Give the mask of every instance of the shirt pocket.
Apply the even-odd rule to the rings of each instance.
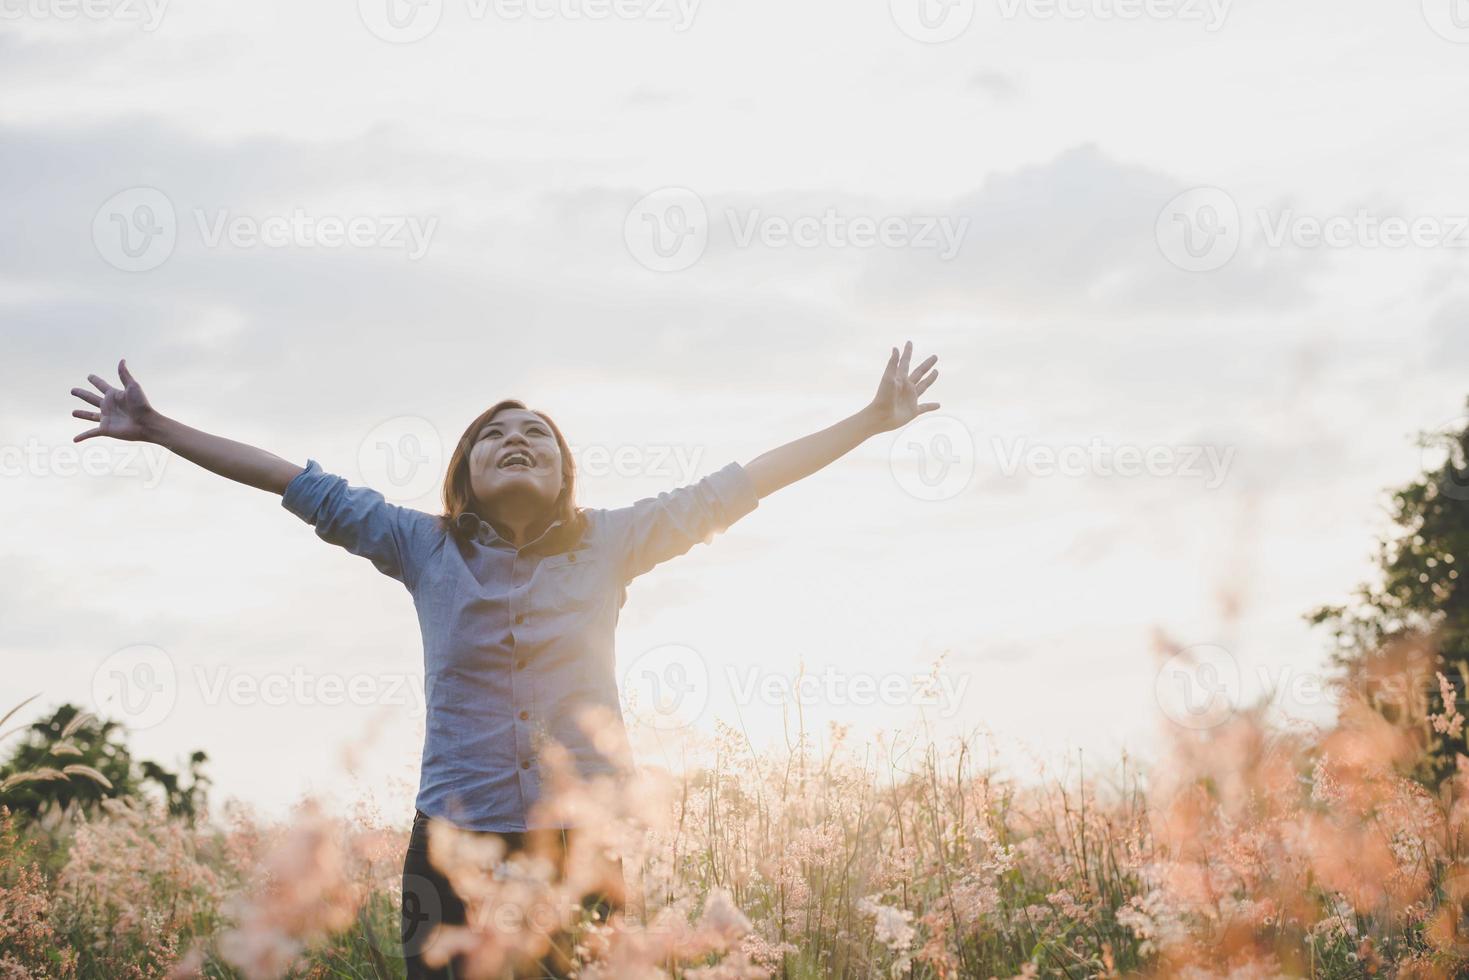
[[[537,607],[553,614],[588,608],[599,603],[606,592],[607,561],[594,557],[588,549],[548,557],[541,562],[536,571],[533,584],[534,603]]]

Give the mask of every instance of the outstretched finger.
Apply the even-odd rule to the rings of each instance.
[[[917,406],[917,410],[918,414],[922,414],[938,410],[940,407],[940,403],[923,403]]]
[[[114,389],[108,382],[99,376],[94,374],[88,374],[88,381],[100,392],[105,395]]]
[[[101,422],[100,413],[81,409],[77,409],[72,412],[72,417],[94,422]]]
[[[884,370],[883,378],[884,382],[890,382],[894,380],[899,357],[899,351],[895,346],[891,352],[889,360]]]
[[[916,394],[921,395],[938,379],[939,372],[936,369],[916,383],[915,388]]]
[[[912,370],[909,374],[909,380],[917,384],[923,377],[936,363],[938,359],[938,355],[929,355],[917,368]]]
[[[898,365],[899,371],[904,375],[908,375],[909,367],[912,351],[912,341],[906,341]]]
[[[102,404],[102,398],[97,394],[82,388],[75,387],[71,390],[71,394],[92,405],[100,407]]]
[[[102,435],[102,431],[100,427],[95,427],[78,434],[74,437],[73,441],[78,443],[87,439]]]
[[[129,385],[136,384],[136,380],[127,367],[125,359],[119,360],[118,369],[119,378],[124,385]]]

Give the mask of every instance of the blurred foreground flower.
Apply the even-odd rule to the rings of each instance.
[[[313,806],[300,812],[282,838],[270,849],[250,891],[239,897],[230,910],[237,924],[218,939],[219,954],[251,980],[282,977],[297,961],[308,943],[345,929],[354,922],[358,908],[365,898],[361,886],[349,880],[347,861],[339,829]]]

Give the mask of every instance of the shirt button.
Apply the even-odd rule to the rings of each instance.
[[[570,553],[568,557],[568,563],[576,563],[577,558],[575,553]]]
[[[528,720],[529,716],[528,711],[522,710],[519,714],[519,719],[523,721]]]
[[[527,665],[527,659],[521,659],[516,662],[516,669],[524,670]]]
[[[528,770],[530,767],[530,761],[522,761],[521,766],[521,770]]]
[[[524,620],[523,614],[517,614],[514,619],[514,623],[517,625],[523,624]]]

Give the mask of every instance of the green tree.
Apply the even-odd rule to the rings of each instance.
[[[201,750],[191,754],[187,771],[188,782],[153,761],[135,761],[125,740],[126,730],[116,722],[100,719],[72,704],[63,704],[49,717],[18,730],[22,736],[0,770],[0,805],[33,817],[53,806],[64,808],[75,805],[87,810],[106,798],[130,798],[142,795],[148,783],[156,784],[172,814],[194,818],[202,809],[209,780],[201,771],[207,757]]]
[[[1464,689],[1469,679],[1469,597],[1461,572],[1469,558],[1469,422],[1453,430],[1421,436],[1420,446],[1443,453],[1443,461],[1391,493],[1392,528],[1378,541],[1376,581],[1360,586],[1347,604],[1317,608],[1308,619],[1330,631],[1335,644],[1333,659],[1349,680],[1355,679],[1367,658],[1397,642],[1429,637],[1437,648],[1438,667],[1452,680],[1459,710],[1465,707]],[[1421,774],[1431,783],[1453,770],[1454,753],[1467,750],[1462,737],[1451,743],[1429,731],[1434,758],[1431,772]],[[1443,712],[1443,702],[1431,675],[1427,694],[1433,712]]]

